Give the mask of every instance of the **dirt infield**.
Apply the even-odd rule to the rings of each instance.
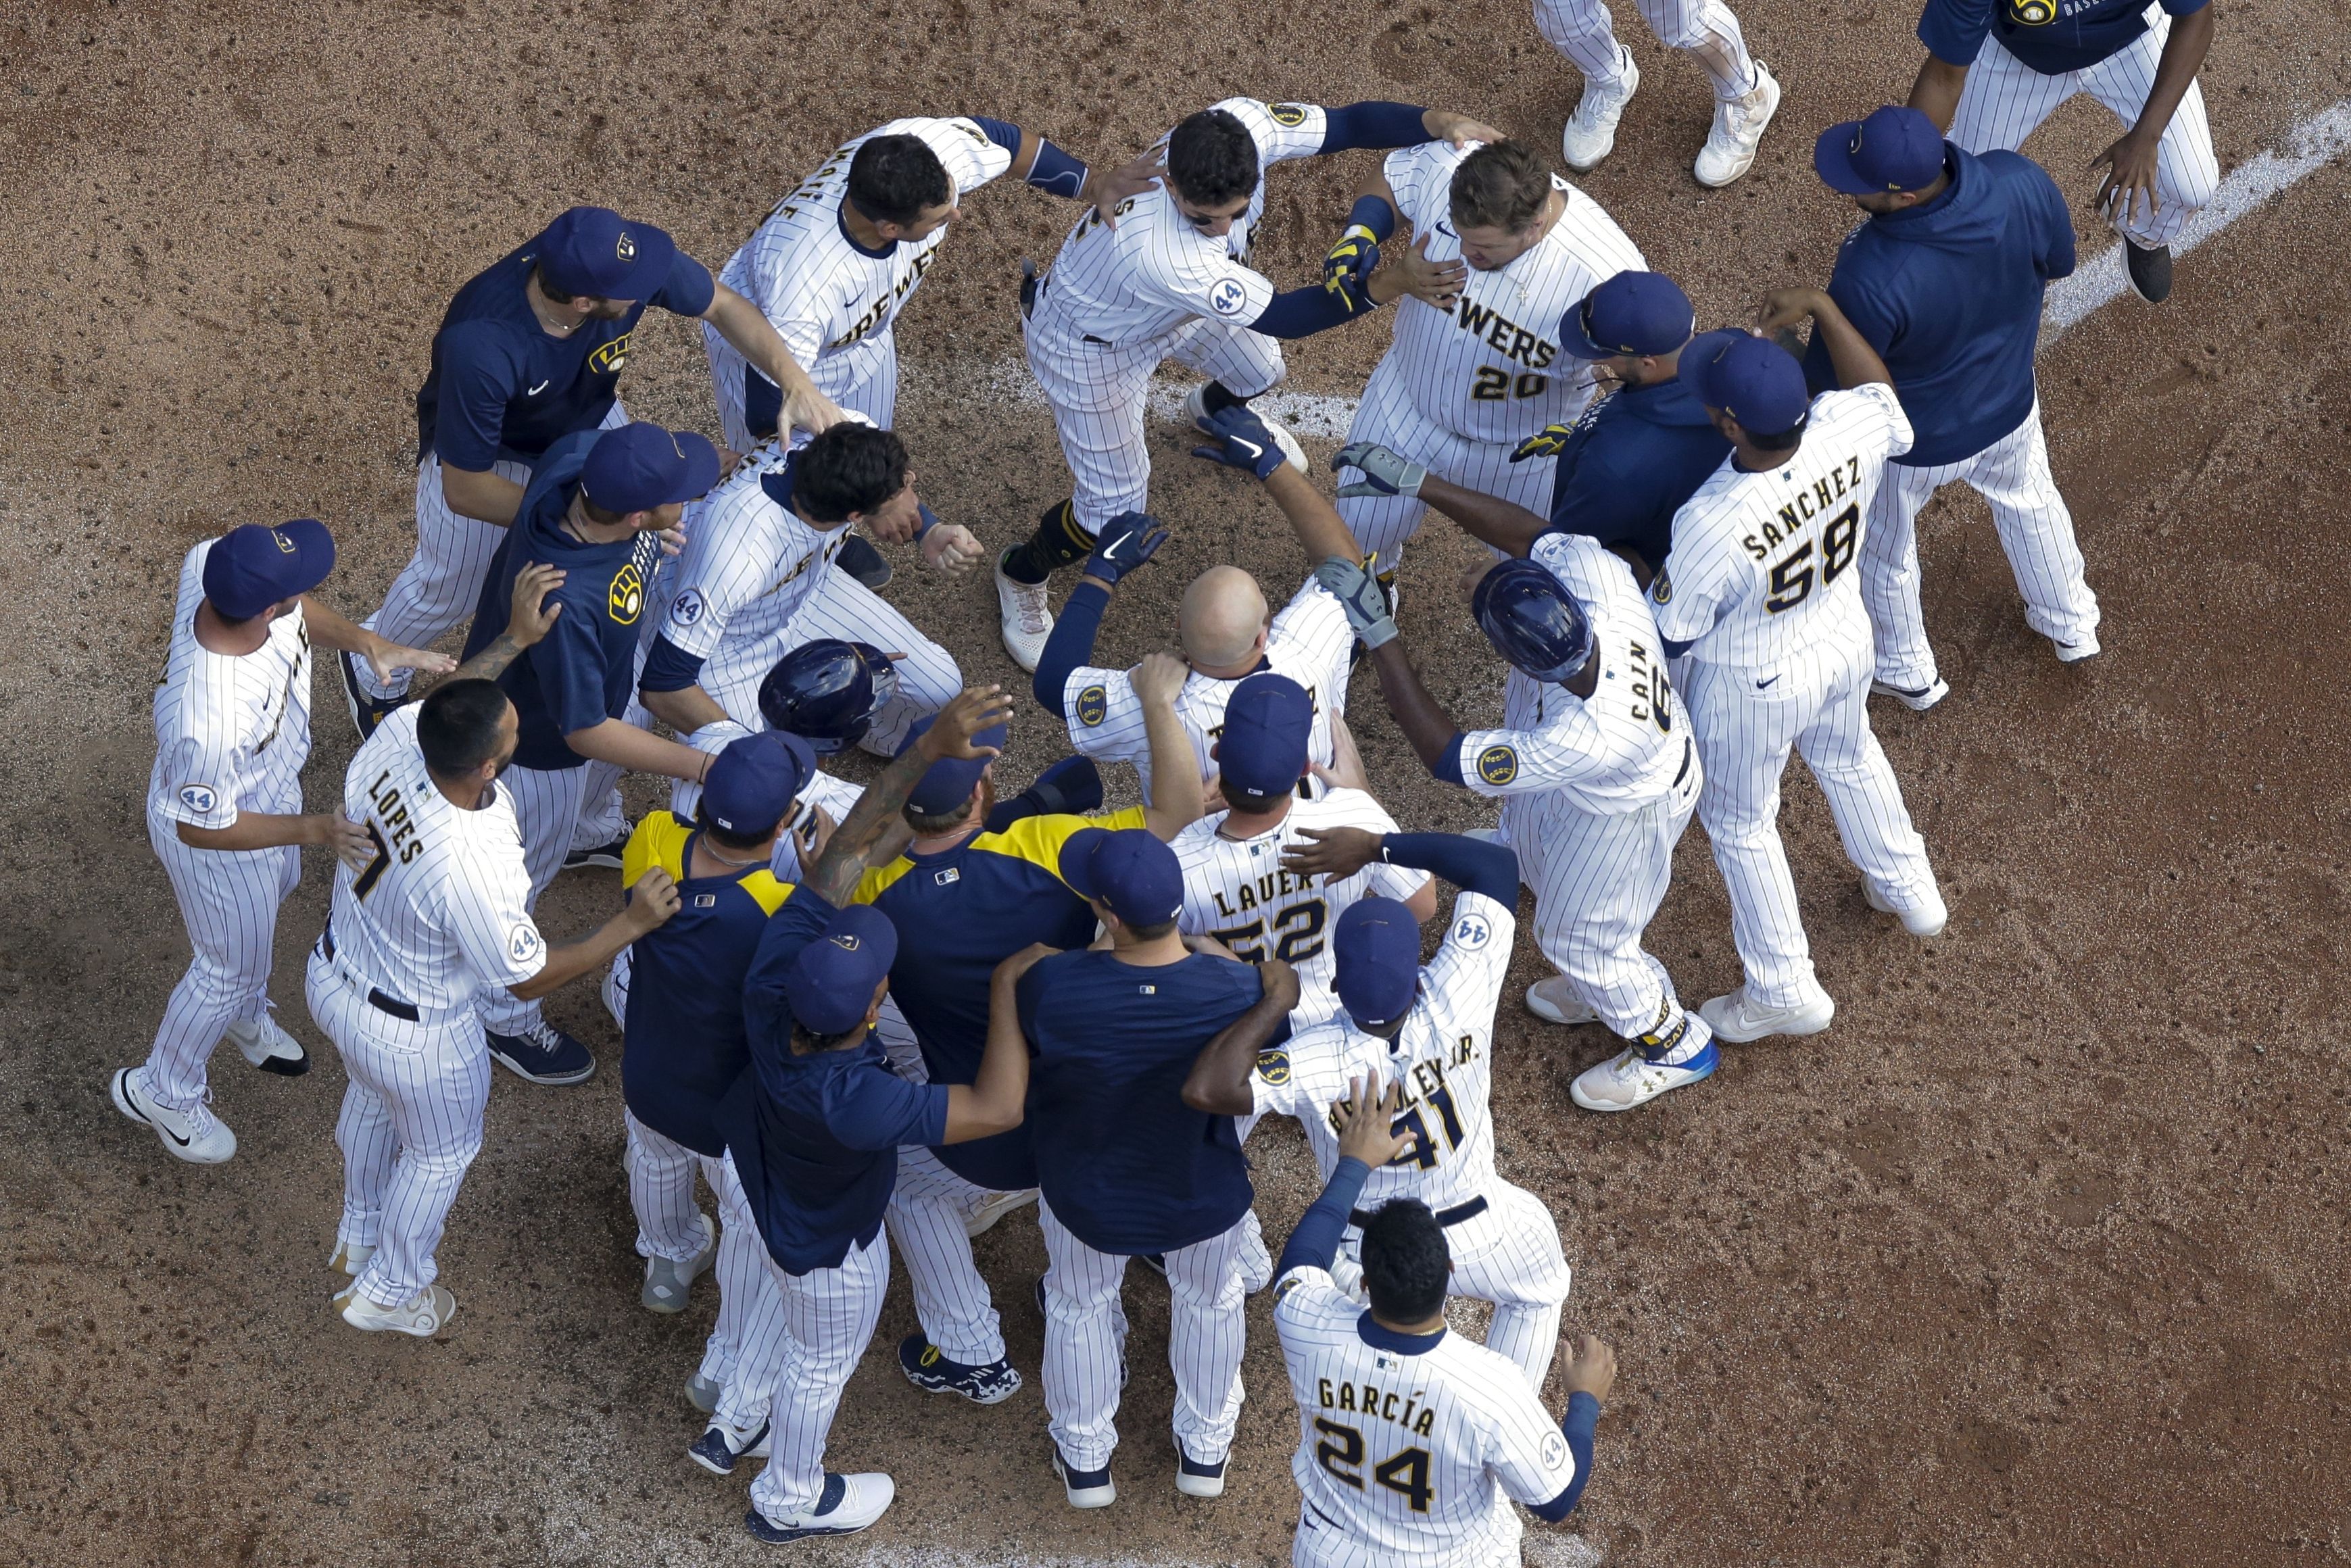
[[[319,1069],[279,1082],[216,1058],[218,1104],[243,1147],[219,1170],[178,1166],[108,1105],[106,1073],[141,1058],[187,948],[141,818],[171,583],[186,546],[236,521],[321,516],[343,550],[329,601],[365,612],[409,551],[415,385],[450,289],[576,200],[661,223],[713,266],[832,141],[900,112],[1012,117],[1091,157],[1125,154],[1213,97],[1407,98],[1472,110],[1551,150],[1575,89],[1515,0],[1479,15],[1381,0],[1353,15],[1241,6],[880,0],[859,15],[761,4],[135,5],[20,0],[0,15],[8,356],[0,509],[19,542],[0,692],[0,805],[14,894],[0,913],[0,1563],[213,1565],[752,1563],[742,1491],[686,1464],[696,1419],[678,1396],[712,1308],[659,1320],[638,1308],[615,1071],[571,1091],[501,1082],[441,1260],[462,1310],[437,1343],[357,1336],[328,1312],[341,1071],[301,1006],[300,956],[321,918],[328,862],[313,856],[281,923],[276,997]],[[1616,1120],[1573,1110],[1565,1084],[1606,1042],[1506,1009],[1498,1031],[1499,1166],[1553,1207],[1577,1275],[1569,1323],[1615,1340],[1623,1363],[1591,1493],[1546,1560],[1637,1564],[2319,1563],[2351,1555],[2351,1334],[2346,1332],[2346,727],[2341,674],[2351,596],[2339,549],[2351,413],[2351,170],[2329,166],[2193,255],[2168,307],[2108,306],[2043,359],[2052,452],[2106,612],[2105,658],[2062,669],[2029,632],[1980,504],[1948,497],[1927,515],[1928,616],[1955,695],[1926,716],[1880,705],[1876,719],[1953,902],[1949,934],[1922,946],[1865,908],[1810,779],[1792,774],[1784,828],[1837,1026],[1813,1040],[1731,1048],[1716,1081]],[[866,1538],[799,1552],[810,1563],[1287,1562],[1295,1427],[1262,1299],[1252,1304],[1246,1413],[1224,1500],[1174,1497],[1164,1286],[1131,1282],[1136,1354],[1113,1511],[1072,1515],[1044,1466],[1034,1220],[1020,1215],[979,1244],[1028,1391],[988,1410],[925,1399],[888,1361],[914,1320],[901,1280],[833,1432],[834,1468],[892,1469],[900,1502]],[[1616,7],[1646,78],[1614,158],[1584,184],[1718,324],[1771,284],[1822,275],[1851,216],[1808,172],[1813,131],[1903,91],[1916,59],[1910,3],[1808,10],[1746,0],[1741,18],[1789,94],[1754,175],[1724,193],[1691,183],[1707,87]],[[966,392],[1018,354],[1008,292],[1019,254],[1050,256],[1072,209],[1013,186],[980,192],[905,324],[903,428],[932,504],[1004,543],[1067,486],[1042,408]],[[2224,170],[2351,90],[2346,0],[2228,0],[2206,88]],[[1177,538],[1114,609],[1104,646],[1131,656],[1167,637],[1176,592],[1208,561],[1238,560],[1285,591],[1302,562],[1259,494],[1188,460],[1166,432],[1153,499]],[[1471,547],[1431,529],[1406,561],[1406,630],[1457,712],[1492,712],[1499,672],[1444,587]],[[1694,998],[1736,982],[1722,885],[1695,831],[1651,942]],[[1284,285],[1305,278],[1368,155],[1276,173],[1263,266]],[[987,585],[904,571],[890,594],[983,678],[1011,681]],[[1490,811],[1426,779],[1363,681],[1353,709],[1374,780],[1405,825],[1466,828]],[[654,316],[622,390],[639,415],[716,430],[697,341]],[[1352,394],[1388,339],[1379,323],[1320,338],[1293,357],[1295,385]],[[1277,1239],[1310,1196],[1300,1140],[1270,1125],[1250,1145]],[[2076,101],[2031,146],[2084,201],[2083,162],[2115,132]],[[611,882],[571,875],[543,904],[550,934],[577,933],[611,905]],[[327,679],[309,798],[327,800],[352,742]],[[613,1068],[618,1041],[588,986],[549,1003]],[[1006,771],[1021,778],[1063,748],[1030,709]]]

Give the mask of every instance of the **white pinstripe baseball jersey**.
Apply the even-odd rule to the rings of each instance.
[[[837,826],[862,796],[863,787],[819,769],[811,773],[797,799],[787,826],[797,826],[810,806],[821,808]],[[680,737],[684,744],[713,756],[722,753],[729,744],[754,732],[749,727],[731,720],[718,720]],[[801,878],[798,851],[790,831],[778,836],[771,860],[771,870],[780,882],[796,883]],[[702,791],[699,783],[673,779],[670,810],[679,821],[695,821]]]
[[[1341,1290],[1324,1270],[1300,1266],[1278,1282],[1274,1319],[1301,1416],[1301,1441],[1291,1469],[1306,1505],[1363,1551],[1362,1566],[1409,1563],[1416,1568],[1481,1568],[1516,1561],[1522,1527],[1509,1500],[1533,1505],[1556,1500],[1574,1479],[1574,1462],[1564,1436],[1514,1362],[1455,1333],[1444,1332],[1424,1349],[1405,1350],[1406,1338],[1371,1326],[1364,1304]]]
[[[1571,423],[1592,395],[1590,363],[1559,354],[1559,322],[1593,287],[1622,271],[1646,269],[1641,252],[1595,201],[1554,173],[1551,184],[1566,204],[1538,244],[1502,267],[1488,271],[1468,268],[1461,296],[1448,311],[1407,296],[1398,302],[1391,351],[1413,405],[1435,425],[1465,438],[1492,444],[1516,444],[1554,423]],[[1459,261],[1462,247],[1451,214],[1449,194],[1454,173],[1473,149],[1437,140],[1389,153],[1384,172],[1415,238],[1426,235],[1431,262]],[[1398,235],[1391,246],[1409,243]]]
[[[1344,716],[1353,633],[1337,600],[1311,578],[1270,622],[1262,670],[1271,670],[1296,681],[1308,691],[1315,709],[1309,758],[1329,767],[1335,758],[1330,715]],[[1135,766],[1145,802],[1152,801],[1151,765],[1141,702],[1134,692],[1129,671],[1083,665],[1071,671],[1064,685],[1064,707],[1071,744],[1079,753],[1103,761],[1126,761]],[[1226,706],[1238,682],[1195,673],[1189,674],[1174,705],[1197,755],[1204,779],[1217,771],[1209,748],[1221,733]]]
[[[1230,813],[1218,812],[1190,823],[1170,841],[1184,873],[1185,901],[1176,919],[1185,935],[1209,934],[1251,963],[1274,956],[1296,968],[1301,998],[1290,1015],[1293,1029],[1308,1027],[1337,1015],[1340,1005],[1332,988],[1335,963],[1329,947],[1332,927],[1343,910],[1366,896],[1408,899],[1429,880],[1426,873],[1375,862],[1334,883],[1282,870],[1283,852],[1311,843],[1301,830],[1352,827],[1384,835],[1399,831],[1391,817],[1367,792],[1338,787],[1313,800],[1292,799],[1280,823],[1253,838],[1231,839],[1219,834]]]
[[[968,118],[909,118],[892,120],[840,146],[820,168],[782,198],[749,240],[729,258],[720,280],[758,305],[820,391],[838,396],[873,375],[877,361],[893,353],[891,330],[954,225],[943,225],[923,239],[898,242],[878,256],[852,241],[841,218],[852,160],[859,146],[876,136],[905,134],[919,138],[938,156],[957,197],[985,184],[1008,170],[1012,155]]]
[[[342,810],[368,827],[376,856],[359,872],[339,862],[329,911],[335,962],[369,985],[417,1008],[428,1021],[471,1006],[480,990],[528,981],[546,966],[547,948],[528,908],[532,891],[514,810],[502,786],[478,810],[462,810],[441,793],[430,778],[416,737],[419,704],[394,710],[354,755],[346,774]]]
[[[1649,590],[1658,632],[1708,663],[1761,668],[1812,645],[1856,639],[1865,647],[1872,636],[1855,564],[1886,459],[1909,450],[1913,430],[1889,384],[1872,382],[1852,391],[1828,391],[1813,399],[1801,444],[1786,463],[1750,475],[1729,457],[1674,516],[1672,550]]]
[[[152,703],[158,753],[151,772],[148,809],[170,821],[213,831],[231,827],[241,810],[298,814],[303,810],[299,774],[309,754],[310,646],[301,606],[274,620],[263,645],[251,655],[233,656],[207,651],[194,637],[194,618],[204,601],[203,570],[214,539],[193,547],[184,559],[177,590],[166,671]]]
[[[1396,1197],[1416,1197],[1437,1210],[1487,1196],[1494,1179],[1494,1139],[1489,1107],[1493,1019],[1507,977],[1516,925],[1514,910],[1485,895],[1466,890],[1457,896],[1449,927],[1437,952],[1419,972],[1419,993],[1401,1031],[1392,1042],[1357,1030],[1343,1014],[1261,1052],[1250,1081],[1256,1110],[1290,1115],[1301,1123],[1325,1181],[1338,1166],[1337,1137],[1330,1118],[1331,1106],[1348,1094],[1350,1077],[1405,1084],[1404,1108],[1395,1125],[1419,1134],[1418,1150],[1369,1175],[1356,1206],[1368,1212]]]
[[[1268,103],[1233,97],[1210,107],[1230,112],[1249,132],[1259,154],[1259,178],[1249,206],[1224,237],[1202,235],[1178,212],[1164,182],[1118,205],[1113,228],[1091,208],[1066,237],[1036,306],[1036,319],[1059,326],[1073,338],[1091,336],[1112,345],[1125,346],[1166,336],[1196,317],[1243,326],[1261,314],[1276,293],[1270,282],[1248,266],[1253,234],[1265,208],[1264,171],[1276,162],[1311,156],[1321,151],[1327,124],[1326,110],[1315,105]]]
[[[1687,760],[1687,732],[1677,718],[1663,653],[1648,605],[1626,563],[1588,536],[1551,532],[1539,538],[1531,554],[1575,598],[1594,628],[1600,672],[1595,690],[1588,699],[1512,669],[1506,686],[1504,728],[1467,733],[1457,758],[1465,784],[1480,794],[1494,796],[1561,789],[1582,809],[1604,815],[1635,810],[1667,794]]]

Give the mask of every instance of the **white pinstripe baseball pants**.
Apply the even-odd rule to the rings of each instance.
[[[1688,52],[1712,77],[1716,98],[1726,100],[1742,96],[1757,85],[1752,64],[1738,18],[1721,0],[1637,0],[1637,9],[1659,40],[1669,47]],[[1534,0],[1534,16],[1539,32],[1592,83],[1611,91],[1621,90],[1626,58],[1614,34],[1611,15],[1602,0]]]
[[[1513,465],[1509,460],[1513,445],[1472,441],[1436,425],[1412,402],[1406,388],[1407,375],[1391,355],[1383,359],[1371,375],[1348,434],[1348,443],[1376,442],[1426,467],[1432,475],[1469,490],[1512,502],[1543,517],[1549,516],[1557,461],[1555,457],[1532,458]],[[1374,570],[1384,573],[1398,565],[1403,543],[1419,531],[1428,508],[1415,497],[1342,497],[1334,505],[1364,550],[1376,557]]]
[[[696,1175],[704,1156],[642,1123],[624,1107],[625,1142],[624,1160],[632,1210],[639,1227],[635,1248],[638,1256],[685,1262],[700,1255],[705,1239],[700,1223],[702,1213],[695,1200]]]
[[[2037,402],[2022,425],[1985,449],[1956,463],[1918,468],[1888,462],[1873,500],[1861,549],[1861,586],[1874,631],[1876,678],[1909,691],[1929,687],[1938,676],[1923,617],[1916,521],[1918,512],[1942,485],[1964,481],[1984,497],[1991,510],[1994,526],[2025,601],[2027,625],[2052,641],[2070,643],[2094,634],[2100,621],[2099,604],[2087,584],[2070,512],[2053,477]]]
[[[1253,397],[1279,384],[1287,374],[1279,340],[1222,321],[1195,319],[1167,336],[1123,346],[1087,342],[1050,320],[1049,303],[1040,298],[1036,319],[1024,324],[1024,342],[1029,364],[1052,409],[1059,438],[1072,474],[1076,521],[1089,535],[1096,535],[1114,515],[1147,507],[1151,461],[1145,432],[1149,383],[1160,363],[1171,359],[1219,382],[1238,397]]]
[[[1698,805],[1705,772],[1695,755],[1687,773],[1670,795],[1633,811],[1604,814],[1583,809],[1564,790],[1509,796],[1503,803],[1503,836],[1520,856],[1522,878],[1536,894],[1533,932],[1538,947],[1613,1032],[1626,1040],[1667,1033],[1686,1018],[1690,1027],[1669,1061],[1697,1054],[1712,1036],[1702,1019],[1684,1012],[1669,971],[1642,943],[1670,883],[1673,852]]]
[[[432,1023],[412,1022],[383,1012],[369,1000],[366,989],[313,946],[305,988],[312,1017],[340,1051],[349,1078],[335,1133],[345,1164],[344,1203],[338,1240],[376,1249],[356,1284],[360,1294],[381,1305],[396,1307],[436,1280],[435,1250],[467,1169],[481,1147],[491,1068],[479,1025],[470,1010]]]
[[[804,366],[815,385],[841,407],[864,415],[883,430],[893,428],[899,369],[894,350],[894,320],[878,336],[862,340],[853,349],[839,354],[820,356],[813,364]],[[767,438],[750,433],[745,406],[747,361],[709,322],[703,323],[702,336],[725,440],[734,452],[748,454]],[[853,358],[864,373],[844,376],[835,367]]]
[[[1761,1006],[1784,1008],[1822,999],[1777,821],[1782,779],[1792,748],[1801,752],[1827,800],[1848,858],[1896,909],[1917,908],[1935,883],[1924,841],[1913,825],[1890,764],[1869,727],[1865,706],[1874,656],[1866,644],[1856,640],[1815,646],[1770,667],[1732,666],[1684,657],[1674,671],[1706,769],[1698,809],[1730,898],[1735,939],[1750,998]]]
[[[1444,1230],[1453,1265],[1447,1293],[1493,1304],[1486,1346],[1517,1363],[1540,1394],[1556,1350],[1562,1310],[1572,1288],[1572,1271],[1565,1260],[1555,1219],[1542,1203],[1530,1193],[1497,1177],[1487,1189],[1488,1210]],[[1334,1284],[1361,1299],[1361,1231],[1351,1224],[1344,1232],[1333,1272]]]
[[[1119,1405],[1127,1323],[1120,1296],[1128,1256],[1098,1252],[1067,1231],[1040,1196],[1038,1209],[1050,1262],[1045,1280],[1046,1326],[1042,1371],[1050,1433],[1068,1464],[1088,1471],[1106,1467],[1118,1440],[1114,1418]],[[1169,1356],[1176,1387],[1172,1427],[1185,1455],[1211,1465],[1225,1458],[1232,1445],[1243,1396],[1240,1370],[1245,1346],[1245,1293],[1238,1263],[1246,1225],[1238,1221],[1228,1232],[1164,1256],[1171,1289]]]
[[[515,811],[532,888],[526,908],[535,911],[538,900],[559,872],[573,842],[574,827],[592,783],[590,768],[544,769],[510,766],[498,779],[498,788],[508,792]],[[475,1004],[485,1029],[505,1035],[517,1034],[536,1024],[541,1017],[539,1001],[522,1001],[503,987],[490,987],[481,993]]]
[[[208,1128],[213,1114],[205,1103],[209,1059],[231,1024],[265,1017],[270,1007],[266,994],[273,959],[275,928],[281,902],[298,882],[301,852],[295,845],[248,851],[207,850],[192,847],[178,839],[175,821],[151,811],[147,820],[150,841],[171,882],[193,949],[190,966],[172,990],[143,1071],[141,1088],[154,1102]],[[299,813],[299,799],[273,808]]]
[[[471,623],[494,556],[508,529],[455,513],[446,501],[439,458],[430,452],[418,465],[415,490],[416,545],[412,557],[393,581],[378,611],[361,624],[400,646],[428,647],[453,630]],[[389,684],[378,682],[367,660],[356,660],[360,686],[379,697],[392,697],[407,691],[413,673],[399,670]],[[500,460],[491,469],[499,476],[527,486],[532,471],[529,464]],[[630,422],[623,406],[617,400],[600,428],[609,429]]]
[[[767,1252],[731,1159],[695,1156],[717,1202],[719,1230],[714,1272],[719,1287],[719,1307],[698,1371],[700,1376],[721,1386],[724,1391],[715,1422],[724,1415],[748,1421],[736,1434],[742,1442],[767,1418],[780,1349],[781,1301],[769,1269]],[[753,1346],[762,1347],[763,1364],[753,1367],[747,1354]],[[727,1396],[737,1401],[730,1411]]]
[[[2172,20],[2154,5],[2148,5],[2149,30],[2117,53],[2082,70],[2045,75],[2022,64],[1993,37],[1988,37],[1966,78],[1949,131],[1949,140],[1970,152],[2017,149],[2065,100],[2083,92],[2095,98],[2128,128],[2137,122],[2151,91]],[[2220,178],[2199,84],[2191,82],[2158,143],[2157,187],[2161,205],[2150,214],[2142,198],[2126,221],[2113,225],[2145,248],[2170,245],[2196,213],[2211,203]]]
[[[786,1272],[761,1250],[781,1302],[766,1339],[780,1346],[771,1358],[776,1368],[768,1418],[771,1425],[772,1456],[750,1487],[751,1504],[770,1520],[811,1509],[820,1499],[824,1486],[823,1451],[843,1390],[870,1341],[886,1292],[890,1253],[885,1227],[862,1249],[853,1245],[840,1266],[796,1276]],[[771,1354],[763,1348],[746,1345],[743,1364]]]
[[[977,1270],[964,1220],[972,1208],[999,1194],[971,1183],[947,1167],[925,1146],[901,1147],[897,1179],[886,1217],[896,1250],[909,1276],[916,1314],[925,1335],[948,1359],[969,1365],[986,1365],[1005,1358],[999,1317],[987,1284]]]

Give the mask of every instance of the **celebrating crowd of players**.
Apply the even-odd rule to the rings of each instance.
[[[234,1156],[206,1073],[223,1037],[265,1071],[308,1070],[267,997],[277,914],[308,843],[337,855],[330,915],[308,958],[308,1010],[344,1061],[337,1310],[356,1329],[434,1335],[455,1311],[434,1252],[482,1132],[492,1061],[542,1085],[586,1080],[592,1054],[538,1014],[538,997],[600,970],[622,1037],[628,1171],[648,1309],[676,1312],[713,1270],[719,1316],[685,1392],[707,1423],[690,1457],[720,1475],[761,1457],[746,1525],[770,1542],[861,1531],[891,1504],[891,1478],[826,1470],[825,1439],[900,1254],[921,1326],[897,1351],[917,1387],[991,1406],[1022,1387],[970,1238],[1033,1202],[1050,1262],[1039,1282],[1050,1460],[1074,1508],[1108,1506],[1127,1352],[1123,1274],[1138,1259],[1168,1282],[1177,1490],[1217,1497],[1239,1415],[1246,1295],[1270,1286],[1301,1419],[1298,1563],[1515,1563],[1520,1517],[1563,1518],[1583,1491],[1613,1354],[1585,1338],[1562,1365],[1565,1416],[1543,1410],[1571,1272],[1552,1215],[1494,1168],[1492,1049],[1524,884],[1549,976],[1524,996],[1538,1018],[1618,1037],[1569,1089],[1580,1107],[1619,1113],[1713,1073],[1721,1045],[1830,1027],[1774,819],[1792,749],[1819,779],[1869,905],[1932,938],[1947,910],[1865,707],[1873,693],[1923,711],[1948,693],[1920,617],[1915,514],[1940,484],[1962,478],[1987,496],[2034,629],[2066,663],[2097,654],[2098,610],[2049,466],[2032,371],[2043,287],[2075,261],[2066,203],[1974,93],[1980,78],[2116,96],[2136,61],[2138,117],[2103,189],[2141,294],[2158,300],[2209,143],[2193,89],[2210,12],[2168,0],[2160,26],[2105,0],[2056,25],[1932,0],[1916,102],[1823,131],[1813,167],[1864,213],[1827,287],[1771,291],[1744,326],[1701,333],[1688,297],[1535,151],[1458,113],[1400,104],[1217,103],[1109,173],[1016,125],[982,117],[896,120],[846,144],[779,204],[716,278],[653,226],[577,207],[461,289],[436,335],[419,411],[418,548],[375,616],[354,624],[318,601],[335,547],[318,522],[243,526],[188,553],[175,605],[148,819],[196,950],[144,1063],[112,1074],[113,1103],[192,1164]],[[924,505],[895,415],[895,324],[968,191],[1011,172],[1084,209],[1052,267],[1020,290],[1027,357],[1051,406],[1074,486],[994,562],[1003,642],[1075,754],[1017,791],[995,768],[1015,706],[889,605],[883,542],[953,573],[985,559],[977,538]],[[1174,653],[1102,667],[1093,647],[1123,585],[1171,536],[1146,510],[1148,385],[1171,358],[1205,376],[1184,405],[1202,457],[1257,481],[1301,544],[1302,585],[1277,610],[1247,571],[1213,566],[1183,591]],[[1400,553],[1432,510],[1492,550],[1461,590],[1508,674],[1501,726],[1467,730],[1423,682],[1395,622]],[[1280,344],[1396,307],[1327,500],[1293,437],[1250,402],[1283,379]],[[1317,280],[1282,292],[1246,265],[1271,163],[1355,149],[1383,151]],[[1694,813],[1729,888],[1744,984],[1690,1009],[1643,940]],[[1499,828],[1464,836],[1403,832],[1374,797],[1344,718],[1358,662],[1434,778],[1501,801]],[[615,388],[647,305],[701,319],[727,450],[625,416]],[[1715,74],[1720,110],[1697,172],[1711,184],[1743,174],[1780,97],[1726,8],[1652,18]],[[1545,4],[1544,30],[1590,77],[1563,149],[1577,169],[1602,158],[1637,78],[1596,7]],[[1276,1260],[1261,1239],[1241,1142],[1269,1112],[1298,1119],[1327,1185]],[[304,811],[312,643],[332,650],[360,745],[330,808]],[[531,913],[556,874],[617,867],[622,907],[590,935],[550,946]],[[670,778],[672,802],[628,827],[615,786],[624,770]],[[1446,1330],[1448,1293],[1492,1303],[1482,1348]],[[1102,763],[1132,765],[1143,804],[1103,813]],[[820,765],[851,746],[890,759],[862,789]],[[426,646],[471,619],[461,663]],[[1079,572],[1055,616],[1048,581]]]

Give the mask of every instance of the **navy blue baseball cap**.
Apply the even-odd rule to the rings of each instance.
[[[335,560],[334,544],[324,524],[314,519],[299,518],[274,527],[256,524],[240,525],[214,542],[207,553],[202,573],[203,594],[226,621],[245,621],[281,601],[316,589],[330,573]]]
[[[1810,398],[1800,362],[1778,344],[1736,329],[1701,334],[1682,352],[1678,378],[1708,408],[1723,410],[1757,436],[1779,435],[1801,428],[1808,410]]]
[[[1944,172],[1946,152],[1943,134],[1924,112],[1904,106],[1886,106],[1876,110],[1862,120],[1832,125],[1817,139],[1813,161],[1817,175],[1832,189],[1852,195],[1915,192],[1932,184]]]
[[[1670,354],[1689,341],[1695,330],[1695,310],[1686,293],[1670,278],[1659,273],[1629,270],[1617,273],[1598,286],[1567,312],[1561,324],[1561,349],[1573,357],[1585,360]]]
[[[721,464],[714,444],[699,434],[684,431],[672,432],[652,423],[633,423],[605,431],[589,450],[580,475],[580,486],[590,500],[608,511],[627,514],[695,498],[706,493],[717,480]]]
[[[570,208],[555,219],[536,241],[536,258],[549,287],[563,294],[633,301],[648,299],[666,283],[677,248],[671,235],[649,225],[629,222],[609,208],[584,206]]]
[[[1334,990],[1353,1021],[1366,1029],[1384,1028],[1408,1013],[1416,993],[1421,938],[1419,925],[1407,906],[1394,899],[1374,895],[1356,901],[1341,915],[1333,934]]]
[[[728,745],[713,762],[705,779],[698,813],[701,822],[740,838],[759,838],[770,832],[785,817],[815,770],[814,751],[801,737],[770,729],[738,738]]]
[[[920,814],[937,816],[951,812],[970,800],[982,775],[994,758],[943,758],[932,763],[909,794],[907,805]],[[999,723],[973,736],[973,745],[1001,749],[1007,738],[1007,726]],[[904,755],[932,726],[935,716],[924,717],[912,727],[895,755]]]
[[[813,1034],[842,1034],[862,1021],[894,960],[899,942],[891,918],[870,904],[853,904],[836,913],[821,935],[800,950],[785,975],[784,992],[796,1023]]]
[[[1297,681],[1270,672],[1250,675],[1238,685],[1229,696],[1217,750],[1224,796],[1233,805],[1261,809],[1289,795],[1306,773],[1314,710],[1312,698]]]
[[[1174,920],[1183,905],[1184,886],[1181,867],[1175,852],[1148,831],[1089,828],[1071,835],[1061,849],[1058,868],[1062,880],[1082,897],[1102,901],[1127,925],[1153,925]]]

